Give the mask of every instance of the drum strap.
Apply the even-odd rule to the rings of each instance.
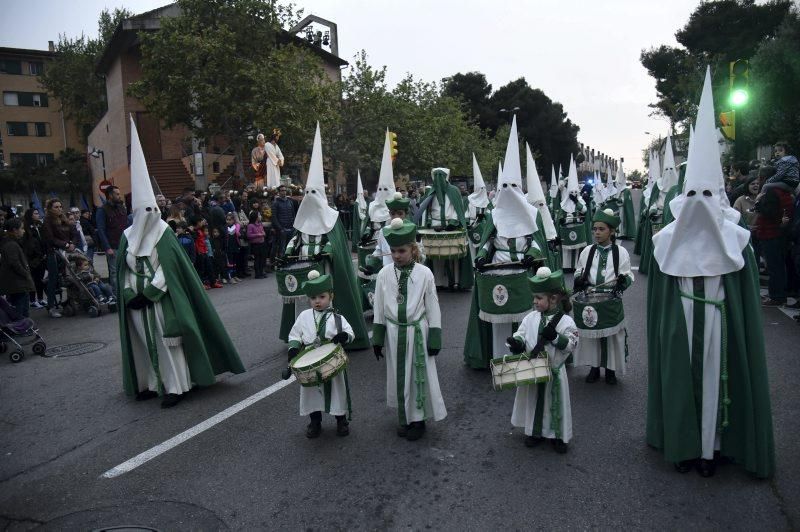
[[[584,284],[588,281],[593,260],[597,249],[597,245],[593,244],[590,249],[586,264],[582,273],[581,277],[584,283]],[[612,258],[615,277],[619,277],[619,249],[617,244],[612,244],[611,246]]]

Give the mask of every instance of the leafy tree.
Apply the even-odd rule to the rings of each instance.
[[[474,117],[482,129],[490,129],[494,131],[498,125],[497,116],[490,104],[490,99],[492,91],[492,85],[488,83],[484,74],[479,72],[469,72],[464,74],[458,73],[442,80],[443,86],[443,95],[451,97],[461,99],[469,116]]]
[[[133,14],[122,7],[111,12],[106,9],[101,12],[98,22],[98,38],[89,38],[84,35],[72,39],[61,33],[59,38],[54,59],[45,66],[44,72],[40,76],[40,82],[47,91],[57,98],[66,117],[75,122],[81,135],[81,139],[85,142],[89,134],[106,110],[105,80],[95,72],[96,63],[110,39],[119,23]]]
[[[197,138],[207,139],[219,134],[231,140],[236,155],[239,176],[244,177],[242,156],[248,137],[279,125],[284,133],[284,148],[288,151],[306,152],[310,147],[316,120],[326,124],[335,121],[338,113],[338,86],[327,78],[320,59],[308,46],[295,40],[282,30],[282,24],[293,23],[301,13],[271,0],[178,0],[182,12],[178,17],[162,18],[159,32],[140,33],[142,53],[142,78],[128,88],[131,94],[141,99],[148,111],[161,119],[166,127],[184,123]]]

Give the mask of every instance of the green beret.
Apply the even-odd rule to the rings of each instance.
[[[604,210],[598,210],[593,218],[593,222],[601,222],[606,224],[612,228],[616,229],[620,223],[620,218],[614,215],[613,211],[610,209],[606,209]]]
[[[327,274],[320,275],[315,269],[308,273],[308,280],[302,284],[302,291],[306,296],[311,297],[319,295],[328,292],[333,292],[333,286],[332,277]]]
[[[383,228],[383,234],[390,247],[397,247],[416,242],[416,233],[417,229],[416,225],[412,222],[398,218],[395,218]]]
[[[529,285],[532,293],[553,293],[566,291],[564,280],[563,271],[559,270],[553,273],[548,267],[540,267],[537,271],[534,277],[529,278]]]

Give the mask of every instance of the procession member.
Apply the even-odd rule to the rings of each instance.
[[[562,264],[565,271],[574,271],[577,259],[581,251],[587,244],[586,224],[585,220],[588,215],[587,206],[579,191],[576,166],[573,157],[570,161],[569,171],[560,204],[559,235],[561,239],[562,257]]]
[[[245,371],[237,352],[208,297],[193,267],[168,224],[162,220],[151,185],[149,174],[135,125],[131,116],[131,177],[133,224],[124,231],[117,253],[117,279],[123,305],[118,304],[124,391],[140,400],[162,396],[162,408],[174,407],[194,385],[207,386],[214,384],[216,375],[226,372],[241,373]]]
[[[367,263],[364,269],[365,273],[371,274],[376,273],[383,267],[393,263],[390,247],[382,231],[377,233],[376,246],[371,258]],[[404,198],[400,192],[395,192],[392,198],[386,200],[386,206],[389,211],[391,219],[398,218],[402,220],[406,219],[409,212],[410,202],[409,198]]]
[[[636,223],[631,192],[627,185],[627,181],[623,166],[624,159],[621,159],[617,172],[616,181],[617,193],[617,197],[619,205],[619,211],[620,225],[617,232],[619,238],[629,240],[635,239],[636,231]]]
[[[710,69],[707,69],[686,171],[685,193],[671,202],[676,219],[653,237],[654,250],[651,275],[648,280],[647,332],[648,350],[648,374],[647,443],[656,448],[682,473],[695,467],[703,477],[714,475],[718,456],[740,464],[758,477],[770,477],[774,470],[774,456],[772,422],[757,271],[748,231],[730,220],[722,211],[719,186],[722,176],[714,117]]]
[[[362,223],[361,238],[360,244],[363,246],[375,241],[378,233],[391,218],[386,201],[394,196],[396,189],[394,182],[391,154],[391,143],[388,129],[386,130],[385,139],[379,176],[377,189],[374,200],[370,203],[367,211],[368,215]]]
[[[415,221],[421,228],[432,229],[436,231],[460,232],[464,235],[453,235],[465,248],[462,254],[449,257],[428,259],[427,263],[434,274],[437,287],[446,287],[450,289],[470,289],[473,284],[472,260],[466,247],[466,236],[467,224],[464,212],[463,203],[459,189],[449,183],[450,170],[446,168],[435,168],[431,171],[433,186],[420,201],[420,207]],[[426,252],[434,251],[426,249]]]
[[[606,192],[605,186],[600,175],[598,171],[595,171],[593,177],[594,186],[593,188],[592,195],[593,199],[596,204],[596,207],[603,207],[608,198],[608,194]]]
[[[307,275],[307,268],[323,267],[332,276],[337,299],[337,308],[353,327],[355,338],[347,347],[354,350],[368,348],[369,341],[358,284],[347,243],[346,235],[336,210],[328,205],[323,172],[321,138],[319,124],[317,124],[305,192],[293,224],[297,232],[289,242],[279,262],[281,268],[276,277],[279,283],[279,291],[283,290],[284,300],[279,339],[286,341],[295,318],[302,310],[303,298],[292,295],[300,288],[297,275]]]
[[[523,193],[516,122],[514,117],[509,137],[503,171],[498,184],[498,190],[494,200],[494,208],[486,224],[475,262],[478,285],[473,293],[464,347],[464,361],[470,367],[476,369],[487,368],[491,359],[508,353],[504,340],[512,333],[515,326],[530,312],[531,302],[527,288],[527,279],[531,269],[544,259],[544,252],[538,246],[534,236],[538,229],[536,222],[537,210],[529,204]]]
[[[673,187],[668,193],[665,199],[665,203],[662,220],[663,225],[666,225],[675,219],[670,206],[671,201],[677,197],[683,194],[683,190],[685,182],[686,164],[686,160],[678,166],[678,180],[677,185]],[[694,127],[690,123],[689,130],[689,146],[688,150],[691,150],[694,132]],[[722,201],[723,207],[730,205],[727,194],[726,192]],[[724,181],[721,185],[724,193],[725,184]],[[731,220],[735,222],[737,220]]]
[[[660,231],[663,226],[664,210],[666,203],[666,198],[671,189],[678,184],[678,176],[675,166],[671,141],[671,137],[667,136],[665,152],[661,175],[657,181],[656,186],[658,193],[654,201],[651,193],[648,215],[645,221],[646,226],[642,233],[644,240],[641,246],[641,257],[639,271],[643,274],[648,274],[652,258],[652,237]]]
[[[548,193],[548,204],[552,219],[555,220],[559,219],[558,210],[560,203],[560,196],[559,198],[560,191],[558,178],[554,166],[551,166],[551,178]]]
[[[486,219],[493,207],[487,193],[486,186],[474,153],[473,154],[473,193],[468,196],[468,204],[466,218],[468,227],[467,231],[468,235],[471,256],[473,261],[474,260],[483,231]]]
[[[534,310],[526,316],[514,334],[505,340],[513,354],[527,353],[531,356],[547,355],[552,376],[546,383],[532,384],[517,387],[511,421],[513,426],[523,428],[526,436],[524,443],[529,447],[535,447],[545,439],[550,440],[556,452],[563,454],[567,452],[572,433],[572,421],[568,380],[565,361],[578,345],[579,340],[575,323],[567,313],[571,310],[562,271],[551,272],[548,267],[541,267],[529,281],[530,289],[533,295]]]
[[[547,265],[554,270],[560,269],[561,261],[561,254],[558,244],[558,235],[549,210],[547,206],[543,189],[529,145],[526,142],[526,182],[527,190],[526,199],[537,211],[536,220],[537,230],[535,234],[538,247],[543,251],[546,258]]]
[[[633,283],[633,275],[627,250],[615,243],[615,233],[620,221],[610,208],[603,211],[598,211],[593,220],[593,236],[596,243],[584,249],[579,258],[575,274],[574,287],[575,292],[585,291],[591,287],[595,292],[610,293],[614,302],[605,306],[598,305],[586,305],[586,312],[579,316],[576,309],[575,320],[578,324],[578,331],[581,341],[574,358],[576,365],[587,365],[591,367],[585,382],[594,383],[599,379],[601,367],[605,369],[605,382],[612,385],[617,383],[616,373],[621,372],[624,376],[628,354],[627,347],[627,333],[624,320],[624,312],[619,295]]]
[[[378,276],[376,285],[372,339],[376,358],[382,359],[385,349],[387,373],[387,402],[390,407],[398,409],[399,427],[396,434],[411,441],[419,439],[425,431],[425,421],[432,418],[437,421],[445,418],[446,410],[440,389],[434,357],[441,350],[441,316],[433,274],[427,267],[419,263],[421,259],[416,241],[416,224],[396,218],[383,231],[392,253],[393,264],[383,267]]]
[[[329,274],[321,275],[315,269],[308,273],[308,280],[303,283],[302,290],[307,297],[311,308],[304,310],[297,318],[289,334],[288,355],[290,364],[305,348],[319,347],[324,343],[347,344],[355,338],[353,330],[345,317],[337,313],[333,305],[334,298],[333,281]],[[300,386],[300,415],[311,417],[306,432],[307,438],[317,438],[321,432],[322,411],[335,417],[337,424],[337,436],[347,436],[349,432],[348,416],[351,410],[350,392],[346,367],[328,381],[316,386]],[[289,378],[291,369],[287,368],[283,374],[284,379]]]
[[[651,201],[655,201],[658,196],[658,191],[657,182],[660,175],[660,161],[657,153],[651,151],[649,156],[648,173],[648,179],[644,189],[640,198],[639,221],[637,228],[635,243],[633,253],[641,257],[643,244],[652,237],[652,229],[647,221],[649,217],[649,212],[651,205]],[[647,234],[644,233],[647,229]]]
[[[365,192],[363,186],[359,170],[357,173],[357,191],[353,208],[351,230],[351,250],[356,253],[358,249],[358,243],[360,238],[362,225],[367,216],[367,212],[368,204]]]

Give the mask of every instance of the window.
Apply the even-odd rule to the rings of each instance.
[[[42,74],[44,69],[43,67],[43,63],[41,62],[29,62],[29,73],[32,75],[38,75]]]
[[[45,137],[51,135],[50,124],[42,122],[36,122],[35,125],[36,137]]]
[[[0,59],[0,73],[7,74],[11,74],[22,75],[22,63],[18,60]]]
[[[216,161],[212,163],[212,172],[215,173],[219,173],[220,171],[220,163],[217,161]]]
[[[45,166],[54,163],[54,154],[50,153],[11,153],[11,165],[16,167],[20,166],[24,167]]]
[[[14,92],[3,92],[3,99],[4,105],[9,106],[18,106],[19,104],[18,97],[18,93]]]
[[[50,153],[41,153],[37,154],[36,153],[37,163],[38,166],[46,166],[52,164],[54,161],[54,154]]]
[[[28,136],[28,128],[26,122],[7,122],[7,130],[9,136]]]
[[[46,93],[13,92],[4,92],[3,95],[5,105],[10,106],[24,106],[47,107],[49,106],[49,101]]]

